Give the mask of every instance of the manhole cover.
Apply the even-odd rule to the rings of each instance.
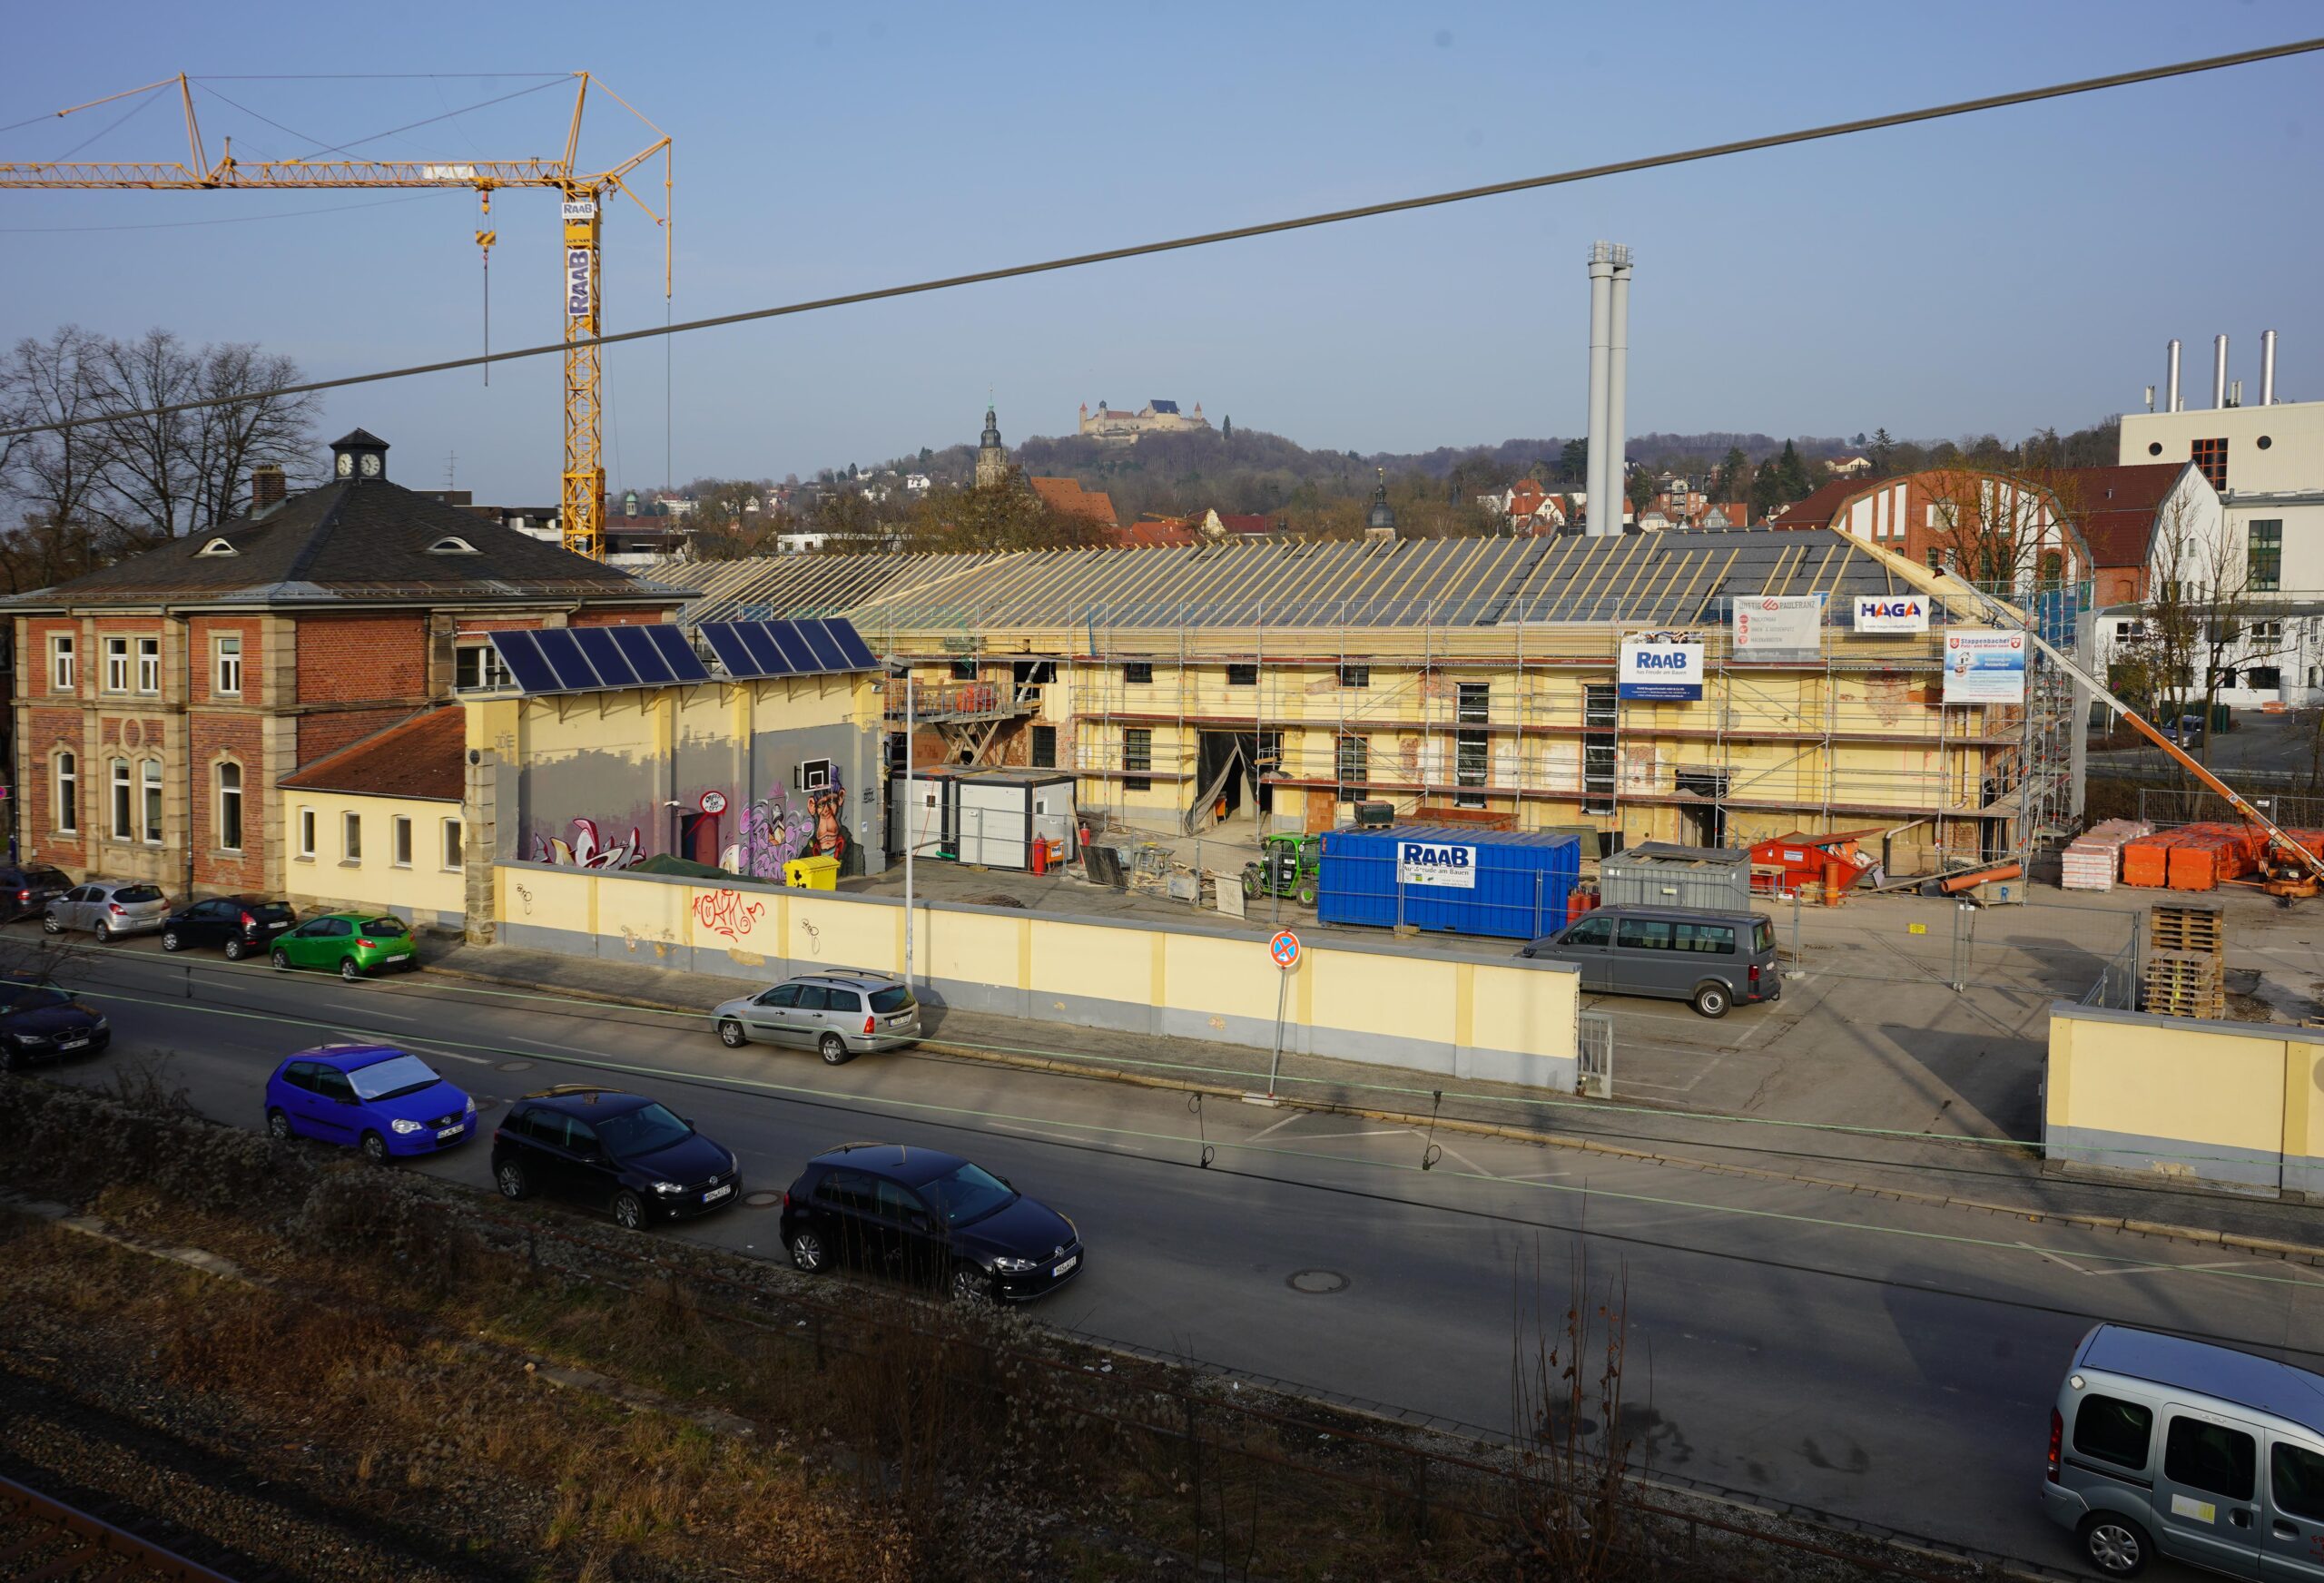
[[[1348,1277],[1337,1272],[1320,1269],[1308,1269],[1295,1272],[1286,1278],[1286,1284],[1293,1290],[1310,1294],[1333,1294],[1345,1290],[1349,1284]]]
[[[747,1194],[743,1201],[746,1206],[755,1209],[765,1209],[778,1206],[783,1202],[783,1195],[778,1192],[761,1191]]]
[[[519,1060],[512,1060],[498,1064],[495,1069],[503,1073],[520,1073],[532,1069],[533,1062]]]

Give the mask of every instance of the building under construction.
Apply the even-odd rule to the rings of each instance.
[[[1945,703],[1945,607],[1932,598],[1926,631],[1876,634],[1852,625],[1856,595],[1926,596],[1930,575],[1845,534],[1817,530],[1312,543],[1296,541],[987,555],[792,556],[687,568],[687,582],[704,590],[685,620],[845,615],[896,670],[887,690],[893,765],[902,762],[903,673],[913,676],[914,761],[1053,766],[1076,775],[1082,814],[1163,833],[1332,828],[1370,801],[1436,822],[1596,829],[1603,850],[1648,840],[1730,846],[1797,831],[1883,829],[1893,875],[2024,852],[2071,818],[2071,695],[2034,656],[2023,704]],[[1783,595],[1825,596],[1812,646],[1770,660],[1734,641],[1736,604]],[[1617,675],[1624,644],[1700,644],[1699,696],[1640,698]]]

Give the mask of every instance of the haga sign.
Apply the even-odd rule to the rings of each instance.
[[[1702,644],[1628,640],[1620,644],[1617,695],[1624,701],[1698,701],[1702,695],[1704,649]]]
[[[1474,889],[1476,869],[1476,849],[1472,845],[1410,841],[1399,842],[1398,866],[1400,884]]]
[[[1928,630],[1928,605],[1925,595],[1856,596],[1853,622],[1856,632],[1862,634],[1921,634]]]

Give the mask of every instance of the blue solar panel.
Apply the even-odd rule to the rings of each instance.
[[[767,634],[783,654],[792,671],[803,674],[814,674],[824,668],[815,658],[792,623],[771,623],[766,629]]]
[[[559,683],[539,652],[533,632],[517,630],[493,633],[488,635],[505,664],[521,690],[528,694],[559,691]]]
[[[807,620],[792,624],[792,627],[801,640],[808,645],[815,659],[814,670],[826,673],[845,671],[848,667],[846,659],[838,644],[826,634],[820,621]]]
[[[736,636],[751,654],[755,664],[755,674],[762,676],[778,676],[793,673],[797,668],[786,663],[786,658],[770,639],[768,623],[738,623],[735,627]]]
[[[633,685],[639,680],[634,669],[620,652],[610,631],[600,627],[574,629],[573,634],[584,654],[605,682],[616,686]]]
[[[760,673],[759,664],[743,645],[733,623],[708,623],[700,627],[701,633],[729,675],[737,678],[753,676]]]
[[[583,654],[570,630],[543,629],[535,634],[536,641],[564,691],[593,691],[601,689],[605,684]]]
[[[667,662],[655,648],[645,628],[624,624],[605,629],[624,659],[636,674],[641,682],[650,684],[666,684],[675,679]]]
[[[844,619],[826,619],[822,624],[825,630],[840,646],[852,667],[869,670],[880,669],[879,663],[870,647],[852,624]]]
[[[644,634],[669,666],[675,680],[681,683],[704,682],[710,678],[708,671],[684,634],[675,627],[666,624],[627,629]]]

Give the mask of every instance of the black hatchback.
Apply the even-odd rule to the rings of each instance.
[[[33,978],[0,977],[0,1071],[11,1070],[32,1061],[93,1054],[106,1047],[111,1038],[108,1019],[52,984]]]
[[[517,1100],[494,1133],[491,1159],[495,1181],[503,1195],[514,1201],[541,1192],[608,1214],[625,1229],[637,1230],[652,1221],[694,1217],[732,1204],[742,1194],[737,1155],[695,1131],[691,1123],[644,1096],[566,1085]]]
[[[62,870],[50,867],[0,867],[0,922],[41,917],[48,903],[73,889],[73,881]]]
[[[173,952],[190,946],[220,946],[228,960],[239,960],[247,955],[262,954],[271,942],[298,921],[293,909],[285,902],[251,896],[231,896],[200,900],[173,911],[164,921],[160,942],[164,950]]]
[[[1044,1295],[1079,1272],[1086,1258],[1074,1222],[965,1159],[932,1150],[879,1144],[852,1144],[818,1155],[784,1195],[781,1229],[795,1266],[812,1274],[840,1262],[946,1287],[959,1300],[1026,1301]]]

